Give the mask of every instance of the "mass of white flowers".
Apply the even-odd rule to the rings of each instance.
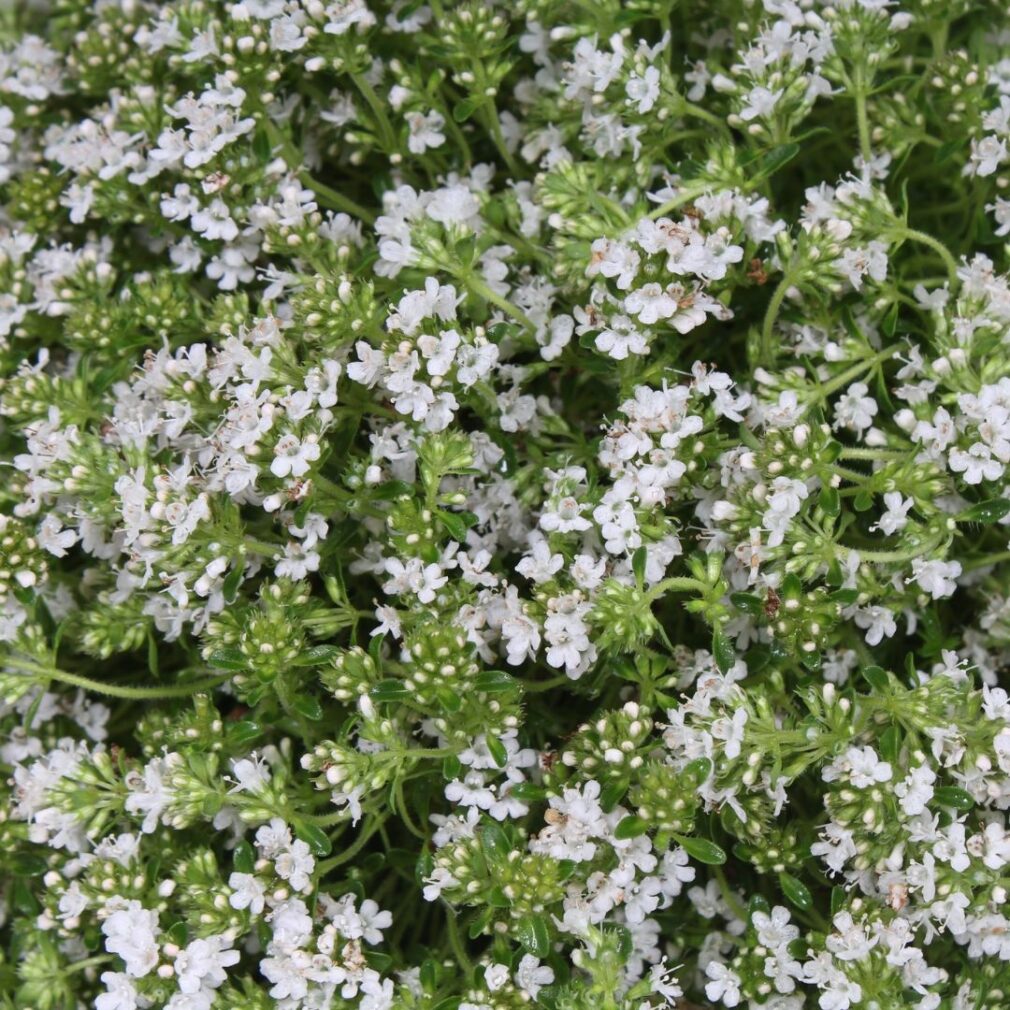
[[[0,1010],[997,1010],[1010,1004],[1010,10],[1002,0],[15,0],[0,5]]]

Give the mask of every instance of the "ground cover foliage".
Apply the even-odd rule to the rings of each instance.
[[[0,29],[0,1006],[22,1010],[324,1010],[654,1010],[671,1007],[969,1010],[1009,1006],[1010,702],[1004,687],[1010,652],[1010,279],[1010,23],[1003,3],[935,0],[533,0],[470,2],[52,0],[5,5]]]

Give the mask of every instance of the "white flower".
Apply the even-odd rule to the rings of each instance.
[[[94,1006],[96,1010],[137,1010],[138,1006],[137,997],[137,991],[129,976],[123,973],[107,971],[102,973],[101,980],[107,991],[97,996]]]
[[[711,1000],[719,1001],[725,1006],[731,1008],[735,1007],[740,1003],[741,995],[740,988],[741,980],[738,975],[721,962],[714,960],[706,964],[705,973],[709,980],[706,984],[705,989],[706,996]]]
[[[445,125],[444,117],[438,111],[432,111],[426,114],[415,112],[407,113],[406,120],[409,128],[408,143],[408,149],[415,154],[422,154],[427,150],[439,147],[445,143],[446,137],[442,131]]]
[[[939,560],[929,560],[915,559],[912,563],[913,577],[905,581],[916,581],[923,590],[931,594],[933,599],[939,599],[952,595],[957,588],[956,579],[962,574],[962,567],[959,561],[946,562]]]
[[[539,524],[542,529],[549,533],[558,533],[581,532],[591,528],[591,522],[581,514],[586,507],[571,496],[565,496],[559,500],[553,508],[545,511],[540,517]]]
[[[78,535],[74,530],[63,529],[59,517],[51,513],[43,519],[37,533],[37,538],[41,547],[49,553],[56,557],[66,557],[67,551],[78,541]]]
[[[245,873],[234,872],[229,877],[228,886],[234,891],[229,897],[229,903],[231,907],[239,910],[248,909],[254,916],[262,913],[265,903],[265,886],[255,875]]]
[[[629,104],[635,105],[639,113],[644,114],[652,110],[660,93],[660,76],[659,69],[654,66],[650,66],[645,69],[644,74],[640,76],[636,74],[630,76],[625,86],[625,90]]]
[[[105,950],[118,956],[124,961],[127,975],[137,978],[147,975],[158,963],[159,950],[156,938],[160,931],[157,912],[143,907],[139,901],[132,899],[128,901],[120,901],[117,908],[111,912],[102,924],[101,929],[105,937]]]
[[[876,401],[868,395],[868,386],[862,382],[856,382],[851,385],[839,399],[835,406],[835,428],[845,427],[860,433],[871,426],[878,411],[878,407]]]
[[[887,535],[892,535],[906,527],[908,521],[907,514],[915,502],[910,498],[904,498],[900,491],[886,492],[883,497],[886,509],[876,524],[870,527],[871,531],[878,530]]]
[[[509,981],[509,970],[507,965],[498,963],[486,966],[484,973],[485,982],[490,992],[495,992],[502,988]]]
[[[283,478],[289,476],[300,477],[305,475],[313,462],[319,459],[321,452],[317,439],[311,435],[302,440],[290,433],[279,438],[274,448],[275,458],[271,463],[270,470],[276,477]]]

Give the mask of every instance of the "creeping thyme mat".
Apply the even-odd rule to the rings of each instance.
[[[19,0],[0,9],[0,1002],[4,1010],[673,1010],[1010,1008],[1010,697],[1010,277],[1010,12],[987,0],[428,0],[175,0]]]

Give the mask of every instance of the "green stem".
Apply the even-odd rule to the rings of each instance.
[[[345,807],[326,814],[319,814],[315,815],[303,813],[299,815],[302,819],[309,822],[319,827],[332,827],[343,822],[348,820],[349,810]]]
[[[742,906],[729,884],[721,867],[715,864],[713,871],[719,887],[720,893],[733,914],[739,919],[745,923],[748,921],[748,915],[746,909]]]
[[[353,859],[367,843],[370,838],[378,831],[384,822],[386,815],[374,816],[371,825],[366,825],[352,844],[340,854],[317,864],[317,870],[320,877],[337,867]]]
[[[112,956],[107,954],[93,956],[75,963],[63,969],[63,974],[73,974],[108,962],[112,960]]]
[[[428,836],[421,828],[416,825],[408,809],[404,793],[402,779],[398,779],[395,786],[395,790],[396,804],[402,820],[410,832],[423,842],[427,842]]]
[[[388,153],[392,153],[398,148],[395,133],[387,116],[384,105],[365,76],[361,74],[350,74],[352,80],[369,106],[376,120],[377,125],[382,138],[383,145]]]
[[[275,559],[280,557],[284,554],[284,550],[281,545],[264,541],[251,537],[245,537],[243,541],[244,547],[251,552]]]
[[[855,102],[861,154],[864,162],[870,162],[872,155],[867,107],[867,90],[863,66],[859,63],[855,68],[853,84],[853,90]]]
[[[1006,561],[1010,561],[1010,551],[1004,551],[968,560],[963,565],[963,571],[969,571],[987,567]]]
[[[329,209],[345,212],[360,219],[368,224],[375,224],[375,215],[353,200],[314,179],[303,167],[303,155],[269,117],[264,109],[262,116],[262,120],[271,144],[280,148],[281,154],[289,168],[296,173],[300,181],[315,193],[320,202]]]
[[[519,309],[502,296],[493,291],[482,279],[472,273],[467,273],[461,278],[471,292],[497,307],[521,324],[531,332],[535,332],[535,327],[531,320]]]
[[[672,577],[663,580],[652,588],[645,598],[650,604],[661,597],[668,590],[705,593],[708,587],[699,580],[688,577]]]
[[[900,551],[877,551],[838,545],[839,549],[846,552],[858,554],[861,561],[885,563],[894,563],[907,561],[917,557],[928,555],[939,544],[936,539],[923,544],[918,544]]]
[[[473,965],[464,947],[460,934],[455,910],[446,906],[447,932],[451,947],[459,963],[459,967],[463,970],[465,977],[470,978],[473,972]]]
[[[136,700],[187,697],[218,686],[230,677],[230,673],[219,674],[199,681],[168,687],[129,687],[107,683],[32,662],[13,658],[3,659],[3,665],[36,675],[41,679],[52,680],[108,696]]]
[[[826,399],[845,386],[864,372],[878,364],[888,359],[898,352],[900,345],[895,344],[884,349],[871,357],[853,365],[828,382],[821,386],[817,395],[805,406],[805,411],[821,401]]]
[[[726,121],[722,118],[710,112],[706,109],[691,102],[685,100],[681,106],[684,115],[698,119],[711,125],[716,127],[722,131],[726,131],[728,127]]]
[[[702,189],[689,188],[683,190],[675,197],[669,201],[659,206],[647,215],[647,219],[654,220],[660,218],[684,205],[689,203],[706,191]]]
[[[772,364],[772,341],[775,324],[788,290],[794,283],[792,272],[787,270],[780,280],[774,291],[766,311],[762,327],[759,354],[759,362],[764,365]]]
[[[529,682],[523,681],[523,688],[526,693],[537,693],[547,691],[559,686],[570,682],[570,678],[565,675],[559,675],[544,681]]]
[[[487,110],[486,118],[489,131],[492,139],[513,178],[517,180],[521,178],[521,172],[517,163],[508,148],[502,131],[496,106],[492,104]]]
[[[852,448],[844,448],[840,454],[841,458],[857,460],[897,460],[906,458],[907,453],[901,450],[882,448],[868,448],[854,447]]]
[[[957,263],[953,255],[945,245],[933,236],[919,230],[910,228],[902,228],[897,234],[903,238],[927,246],[938,254],[944,262],[952,289],[957,284]]]

